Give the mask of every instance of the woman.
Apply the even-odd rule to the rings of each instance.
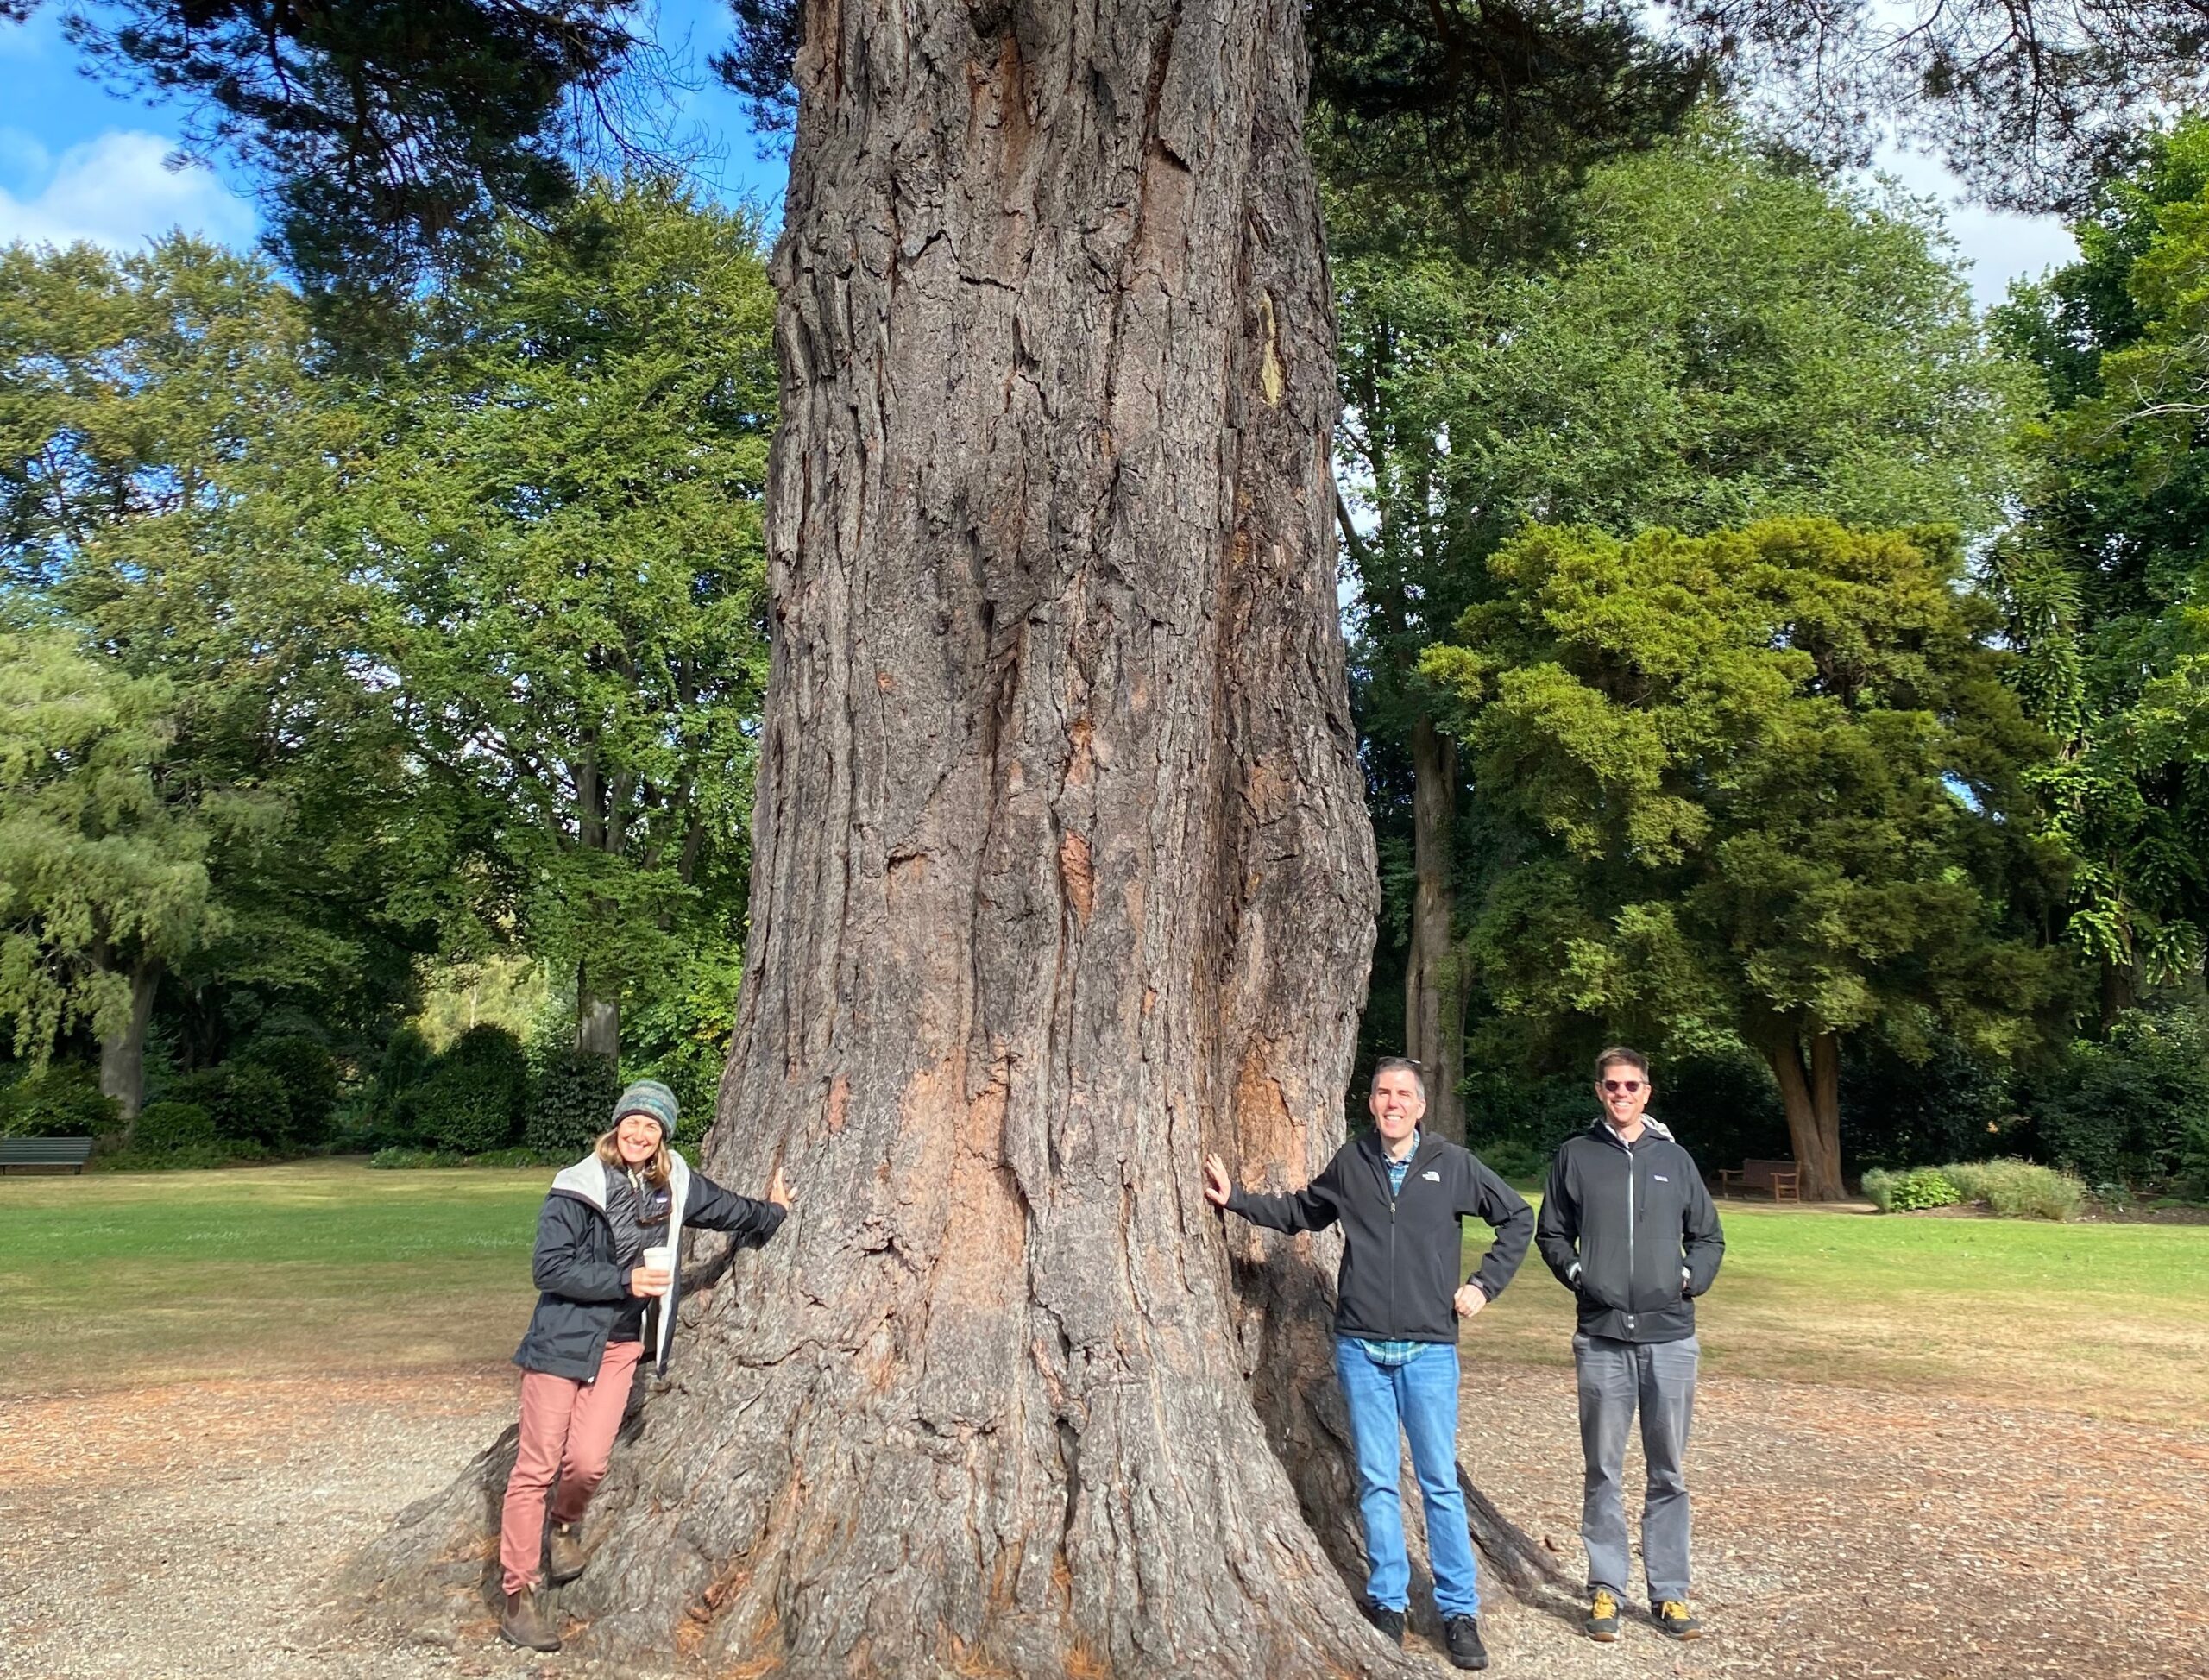
[[[629,1085],[615,1106],[613,1126],[583,1160],[558,1173],[541,1213],[532,1270],[541,1294],[514,1362],[523,1369],[519,1450],[504,1500],[500,1547],[506,1597],[500,1633],[512,1643],[547,1652],[560,1645],[537,1585],[547,1490],[558,1477],[546,1564],[553,1585],[574,1579],[585,1567],[578,1521],[607,1469],[635,1372],[649,1349],[663,1375],[676,1314],[682,1232],[686,1224],[727,1232],[742,1247],[764,1243],[778,1228],[790,1208],[790,1192],[778,1167],[764,1202],[727,1191],[690,1168],[667,1144],[677,1121],[677,1099],[665,1085],[647,1079]],[[643,1263],[647,1249],[668,1249],[675,1263],[664,1268]]]

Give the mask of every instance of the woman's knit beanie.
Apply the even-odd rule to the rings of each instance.
[[[676,1131],[679,1108],[675,1093],[662,1081],[645,1079],[632,1082],[622,1092],[614,1109],[613,1123],[616,1126],[632,1114],[653,1119],[659,1125],[664,1140],[671,1140]]]

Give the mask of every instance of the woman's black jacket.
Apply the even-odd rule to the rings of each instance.
[[[607,1211],[608,1169],[594,1154],[559,1173],[540,1213],[532,1274],[541,1293],[513,1362],[526,1369],[588,1382],[595,1378],[607,1341],[630,1299],[627,1270],[620,1264]],[[664,1375],[679,1299],[682,1232],[686,1224],[727,1232],[739,1246],[759,1246],[773,1235],[785,1217],[781,1206],[731,1192],[692,1170],[670,1149],[669,1245],[677,1248],[676,1281],[666,1296],[656,1301],[645,1318],[644,1340],[658,1371]]]

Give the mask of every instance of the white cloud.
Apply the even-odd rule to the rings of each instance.
[[[115,129],[53,156],[34,139],[16,130],[0,130],[0,165],[16,178],[17,192],[0,188],[0,241],[65,245],[83,240],[116,249],[137,249],[148,240],[179,227],[221,243],[242,247],[253,240],[256,223],[251,204],[229,191],[211,171],[197,166],[174,171],[166,167],[172,143],[149,132]]]

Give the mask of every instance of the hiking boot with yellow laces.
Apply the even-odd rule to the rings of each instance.
[[[1700,1622],[1692,1614],[1685,1602],[1666,1600],[1658,1601],[1654,1608],[1657,1624],[1660,1630],[1674,1639],[1684,1641],[1698,1639],[1703,1635]]]
[[[1608,1589],[1598,1588],[1594,1590],[1590,1608],[1585,1624],[1589,1637],[1596,1642],[1609,1643],[1618,1640],[1621,1627],[1620,1607],[1616,1595]]]

